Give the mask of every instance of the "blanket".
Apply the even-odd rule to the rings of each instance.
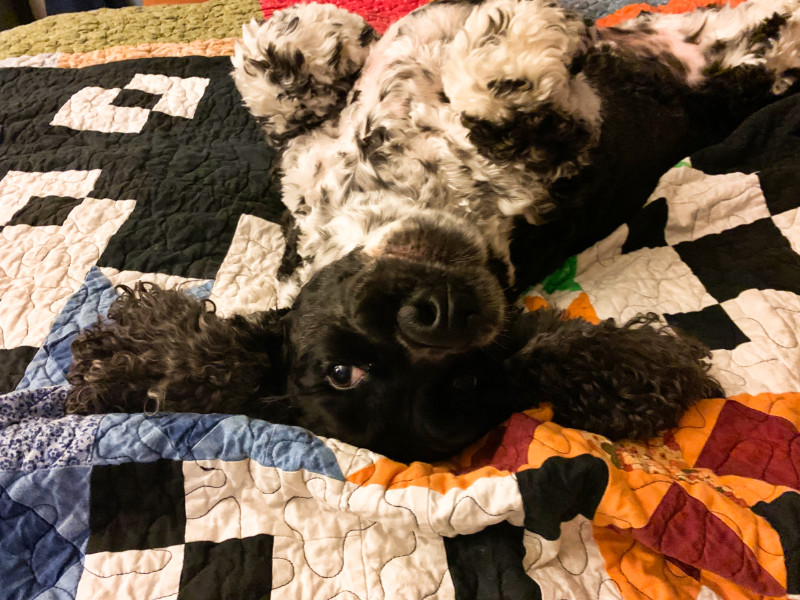
[[[518,414],[449,462],[408,465],[298,429],[232,415],[146,415],[64,416],[65,378],[73,335],[108,310],[116,284],[147,280],[213,300],[226,315],[274,307],[274,279],[283,251],[280,196],[268,177],[274,158],[231,83],[229,56],[242,22],[280,7],[240,0],[209,3],[64,15],[0,34],[0,391],[0,479],[0,596],[11,599],[54,598],[494,598],[781,598],[800,594],[800,441],[800,350],[800,239],[798,219],[800,99],[791,97],[757,114],[721,145],[702,150],[667,172],[642,212],[597,245],[577,256],[521,299],[530,310],[551,303],[591,320],[655,311],[668,323],[697,335],[713,349],[714,371],[731,397],[704,400],[685,415],[678,428],[646,443],[617,442],[552,424],[547,408]],[[354,7],[380,27],[413,5],[366,3]],[[594,3],[592,17],[611,12],[617,5]],[[641,10],[632,6],[609,20]]]

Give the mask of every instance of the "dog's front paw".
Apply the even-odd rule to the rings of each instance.
[[[517,162],[549,179],[572,175],[588,158],[587,152],[599,140],[600,118],[600,99],[573,62],[586,48],[588,40],[584,23],[547,0],[491,0],[474,9],[449,47],[443,70],[444,90],[454,110],[461,114],[462,122],[470,131],[470,139],[484,154],[500,162]]]
[[[580,319],[566,320],[555,317],[552,311],[537,311],[523,316],[516,330],[529,337],[528,343],[505,363],[511,391],[520,409],[546,402],[552,404],[555,422],[565,426],[589,431],[614,439],[647,439],[675,426],[687,408],[702,399],[722,395],[719,385],[708,373],[708,349],[697,340],[653,325],[659,321],[655,315],[640,316],[619,327],[611,319],[594,326]]]
[[[297,4],[276,13],[261,25],[254,20],[243,26],[242,39],[238,41],[232,61],[234,66],[233,77],[246,105],[259,120],[265,132],[274,143],[280,143],[296,134],[314,127],[338,113],[345,104],[348,94],[368,55],[371,45],[378,37],[371,26],[359,16],[330,4]]]

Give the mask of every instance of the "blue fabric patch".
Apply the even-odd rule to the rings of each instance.
[[[285,471],[306,470],[344,481],[344,477],[333,453],[323,442],[305,429],[269,423],[240,416],[180,414],[135,415],[114,414],[103,417],[97,432],[92,464],[116,464],[126,462],[151,462],[162,458],[183,461],[216,459],[235,461],[249,458],[264,466],[278,468]]]
[[[97,428],[102,417],[98,415],[86,416],[71,415],[63,417],[67,387],[51,387],[40,389],[19,391],[0,396],[0,445],[4,450],[0,457],[0,470],[19,470],[27,473],[34,469],[88,464],[91,458],[91,450]]]
[[[111,281],[96,267],[91,267],[80,289],[71,296],[64,308],[55,320],[46,340],[29,365],[24,376],[18,385],[17,390],[30,389],[67,384],[66,373],[72,361],[71,346],[73,340],[80,331],[97,322],[98,317],[107,315],[109,308],[117,294]],[[201,284],[182,290],[188,295],[197,299],[206,299],[210,294],[214,281],[205,281]]]
[[[59,533],[55,526],[49,523],[32,508],[13,500],[5,489],[0,489],[0,581],[4,582],[3,597],[8,600],[29,600],[37,596],[40,592],[50,589],[59,582],[67,571],[76,564],[80,564],[82,553],[78,547]]]
[[[97,321],[98,316],[107,314],[109,306],[116,296],[112,283],[94,266],[89,272],[81,288],[72,296],[56,319],[46,340],[31,362],[16,389],[19,390],[66,384],[66,372],[72,361],[70,346],[79,331]]]
[[[29,505],[44,521],[56,528],[59,534],[77,547],[83,552],[89,537],[89,498],[91,466],[79,466],[74,467],[43,469],[28,473],[12,472],[8,471],[0,472],[0,488],[6,492],[12,501],[24,505]]]

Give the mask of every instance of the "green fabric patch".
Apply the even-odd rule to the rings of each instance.
[[[542,286],[545,293],[552,293],[556,291],[582,291],[581,287],[574,279],[577,272],[577,256],[572,256],[566,260],[562,266],[543,280]]]
[[[263,17],[257,0],[208,0],[198,4],[172,5],[161,5],[146,7],[131,7],[54,15],[27,25],[17,27],[0,33],[0,58],[56,52],[71,53],[92,51],[115,46],[167,42],[178,43],[205,39],[237,37],[241,35],[241,25],[253,18]]]

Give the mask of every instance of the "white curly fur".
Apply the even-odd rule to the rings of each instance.
[[[641,46],[668,52],[680,61],[690,84],[702,82],[702,72],[714,60],[729,68],[741,64],[766,64],[776,72],[776,92],[794,80],[781,74],[800,65],[797,33],[756,53],[747,35],[770,15],[797,13],[800,0],[751,0],[737,8],[697,11],[688,15],[646,14],[615,29],[597,30],[548,0],[487,0],[479,4],[447,2],[425,5],[393,25],[379,42],[369,37],[363,19],[330,5],[300,4],[278,12],[263,25],[247,24],[233,60],[235,81],[252,113],[263,118],[265,131],[274,139],[303,126],[297,114],[314,114],[325,122],[286,141],[281,159],[283,198],[300,231],[298,250],[305,262],[280,291],[279,306],[288,306],[310,275],[360,245],[378,253],[385,234],[420,216],[443,226],[457,227],[509,264],[510,216],[523,214],[532,222],[541,222],[552,205],[548,185],[584,165],[603,128],[602,98],[582,74],[572,74],[570,64],[590,44]],[[520,164],[490,160],[470,142],[464,116],[502,124],[519,111],[533,112],[544,105],[585,125],[589,141],[580,153],[549,171],[534,172]],[[276,52],[285,60],[299,50],[306,57],[296,73],[327,85],[359,74],[344,104],[334,93],[293,96],[284,89],[292,74],[277,78],[264,73]],[[491,93],[490,88],[502,79],[521,83],[504,94]],[[542,152],[531,139],[531,157]],[[794,15],[786,31],[798,30]]]

